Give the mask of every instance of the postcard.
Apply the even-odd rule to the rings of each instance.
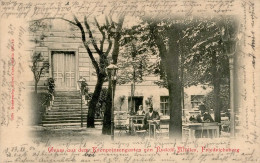
[[[0,115],[0,162],[6,163],[75,162],[100,162],[104,163],[121,162],[129,163],[150,162],[206,162],[259,162],[260,100],[259,36],[260,24],[259,17],[260,3],[256,0],[130,0],[67,0],[1,0],[0,5],[0,82],[1,86]]]

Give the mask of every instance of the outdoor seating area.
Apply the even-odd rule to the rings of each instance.
[[[115,131],[116,129],[119,137],[121,135],[124,133],[133,136],[138,136],[142,137],[149,136],[150,138],[154,138],[158,136],[162,136],[164,135],[168,136],[169,130],[169,116],[165,117],[166,116],[160,118],[160,120],[147,120],[148,124],[148,128],[147,129],[143,126],[145,126],[145,115],[131,115],[127,112],[123,111],[115,111],[114,116]]]
[[[115,130],[117,130],[118,136],[121,136],[123,133],[128,135],[133,136],[152,138],[169,138],[169,130],[170,118],[169,116],[161,115],[158,118],[146,120],[148,113],[141,115],[131,115],[125,111],[115,111],[114,116]],[[202,114],[200,110],[191,110],[182,118],[184,118],[182,126],[182,130],[183,138],[193,139],[198,138],[220,138],[220,132],[229,133],[230,131],[230,121],[228,117],[221,117],[221,123],[216,122],[205,119],[202,116],[206,113]],[[201,114],[202,117],[200,117],[201,121],[191,119]],[[209,113],[210,117],[214,117],[214,114],[210,114]]]

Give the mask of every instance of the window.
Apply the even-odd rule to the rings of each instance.
[[[203,101],[204,95],[191,95],[191,102],[192,108],[198,108],[199,106]]]
[[[160,96],[160,113],[162,113],[162,115],[170,115],[169,108],[169,96]]]

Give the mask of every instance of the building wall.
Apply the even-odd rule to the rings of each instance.
[[[159,112],[160,110],[160,97],[163,96],[169,96],[168,90],[165,88],[161,88],[153,83],[153,81],[147,81],[149,82],[144,82],[140,84],[136,84],[135,91],[135,96],[143,96],[143,102],[144,110],[148,112],[147,107],[145,104],[145,100],[147,100],[147,98],[152,96],[153,102],[153,109]],[[188,111],[192,110],[191,99],[191,95],[207,95],[211,90],[212,92],[212,87],[203,85],[199,85],[197,86],[192,86],[184,89],[185,94],[184,103],[184,108],[187,112]],[[119,86],[116,87],[115,102],[115,106],[118,111],[120,106],[118,101],[120,96],[124,96],[126,97],[123,104],[121,109],[125,111],[129,111],[128,108],[128,98],[126,98],[131,96],[131,86],[132,85],[128,84],[127,85],[123,85]]]
[[[47,60],[50,64],[52,63],[51,59],[51,55],[52,51],[71,51],[75,53],[76,61],[76,82],[80,76],[84,77],[89,83],[93,85],[95,83],[96,79],[95,75],[93,75],[93,71],[91,62],[89,58],[86,50],[83,46],[80,32],[71,30],[67,22],[60,20],[53,20],[47,24],[52,27],[44,30],[40,29],[35,32],[30,32],[29,37],[30,41],[35,45],[28,49],[32,56],[33,52],[41,52],[45,62]],[[44,88],[47,83],[47,79],[52,76],[52,69],[50,66],[49,70],[44,71],[38,84],[39,89]],[[35,82],[31,81],[33,82],[29,82],[29,86],[33,87]],[[94,52],[94,57],[99,57]],[[34,41],[37,40],[37,42]]]

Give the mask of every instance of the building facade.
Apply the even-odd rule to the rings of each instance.
[[[35,52],[41,53],[44,59],[43,62],[49,62],[49,68],[44,70],[39,81],[38,86],[39,91],[45,91],[47,84],[47,79],[52,77],[55,81],[55,91],[78,91],[79,89],[77,82],[80,78],[85,78],[89,86],[91,92],[93,93],[96,82],[95,70],[92,64],[87,52],[82,42],[79,30],[75,30],[73,26],[62,20],[49,20],[40,23],[46,28],[37,28],[29,35],[32,45],[29,50],[31,55]],[[154,109],[158,111],[162,115],[169,115],[169,96],[167,88],[161,88],[153,82],[160,80],[159,76],[150,75],[143,77],[143,82],[134,84],[130,83],[122,85],[117,85],[115,96],[115,111],[137,112],[139,106],[143,105],[144,110],[147,111],[147,107],[152,103]],[[188,111],[196,109],[201,102],[204,96],[212,90],[211,86],[192,86],[188,88],[184,88],[184,94],[183,109]],[[34,84],[33,77],[29,84],[33,90]],[[94,53],[94,57],[98,60],[98,55]],[[106,88],[107,83],[103,84]]]

